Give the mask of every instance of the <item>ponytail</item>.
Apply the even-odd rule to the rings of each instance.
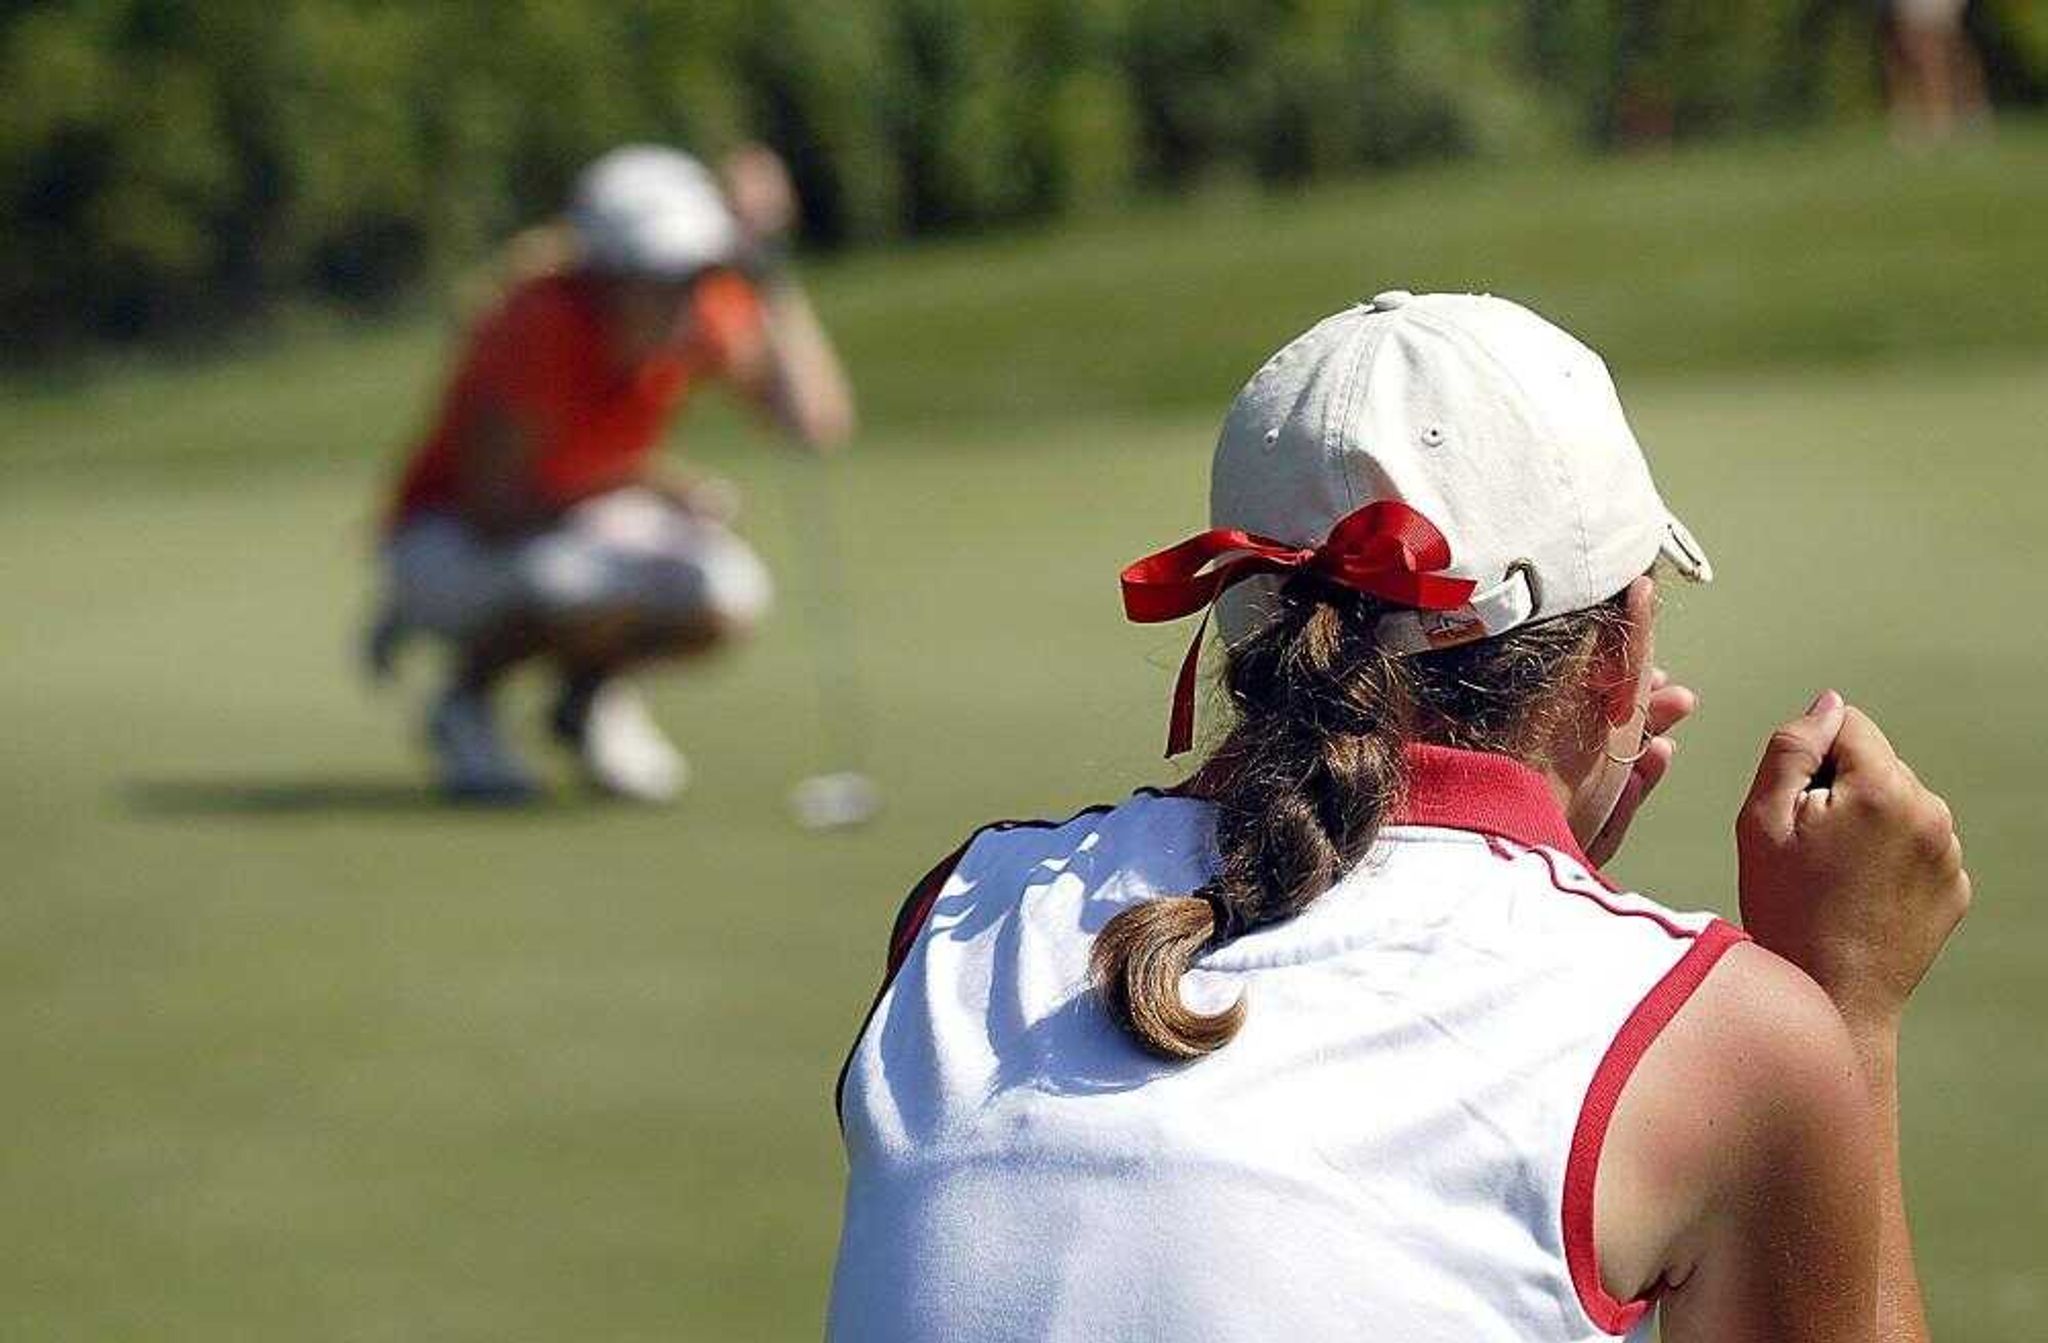
[[[1148,1053],[1172,1061],[1192,1060],[1220,1049],[1237,1035],[1248,1010],[1242,997],[1214,1014],[1194,1010],[1181,998],[1180,981],[1201,955],[1241,935],[1299,914],[1363,859],[1407,787],[1404,745],[1415,736],[1528,757],[1558,725],[1563,688],[1578,683],[1602,635],[1626,627],[1621,600],[1438,652],[1406,656],[1381,649],[1374,634],[1385,603],[1304,572],[1284,584],[1277,617],[1229,652],[1223,684],[1238,721],[1215,757],[1216,844],[1222,861],[1214,879],[1191,893],[1146,901],[1115,914],[1098,935],[1091,952],[1091,979],[1114,1020]]]
[[[1246,1014],[1242,998],[1217,1013],[1206,1014],[1190,1008],[1181,997],[1179,984],[1197,956],[1213,943],[1224,941],[1218,931],[1219,908],[1211,885],[1197,894],[1148,900],[1119,912],[1097,935],[1091,955],[1091,972],[1115,1019],[1149,1052],[1169,1060],[1189,1060],[1214,1051],[1233,1039]]]

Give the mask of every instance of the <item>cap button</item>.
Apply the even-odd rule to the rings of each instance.
[[[1409,290],[1395,289],[1377,293],[1369,300],[1369,306],[1378,310],[1391,310],[1399,307],[1413,299],[1414,295]]]

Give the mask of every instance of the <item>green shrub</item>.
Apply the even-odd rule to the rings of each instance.
[[[53,0],[0,6],[0,248],[0,312],[13,354],[224,322],[298,295],[368,305],[406,293],[558,206],[578,167],[604,148],[629,138],[680,142],[712,155],[746,138],[765,137],[788,157],[804,197],[806,237],[827,247],[1100,208],[1137,192],[1242,178],[1285,182],[1446,155],[1530,155],[1560,146],[1740,132],[1867,114],[1877,98],[1878,39],[1870,7],[1843,0],[808,0],[205,0]],[[2025,0],[1986,0],[1973,14],[2002,97],[2039,98],[2048,63],[2048,11]]]

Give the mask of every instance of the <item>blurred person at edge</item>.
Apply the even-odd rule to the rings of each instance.
[[[729,482],[658,471],[653,452],[677,411],[701,383],[721,381],[767,413],[790,437],[819,452],[842,446],[853,430],[853,399],[835,351],[782,257],[797,205],[784,164],[758,145],[734,152],[715,176],[694,158],[668,147],[623,146],[584,170],[563,225],[536,233],[560,245],[517,244],[510,288],[470,329],[434,423],[401,474],[383,548],[384,603],[369,640],[372,669],[385,674],[403,637],[416,629],[440,636],[452,649],[450,679],[429,710],[426,735],[444,788],[455,796],[504,800],[530,797],[534,778],[499,729],[492,692],[515,666],[545,657],[560,677],[547,725],[601,791],[646,802],[671,799],[687,781],[687,761],[657,728],[627,674],[658,661],[704,654],[746,634],[767,612],[772,586],[760,558],[729,528],[738,502]]]
[[[1697,697],[1655,661],[1659,579],[1712,577],[1704,552],[1660,498],[1600,358],[1560,329],[1501,298],[1387,292],[1318,324],[1255,374],[1226,418],[1211,471],[1211,530],[1132,564],[1122,575],[1126,614],[1145,623],[1213,611],[1225,641],[1224,691],[1236,717],[1189,780],[1055,823],[1004,823],[980,831],[917,886],[894,927],[887,977],[843,1071],[839,1101],[850,1173],[828,1331],[835,1343],[1167,1339],[1238,1343],[1575,1343],[1661,1331],[1666,1343],[1898,1343],[1926,1338],[1899,1177],[1895,1066],[1905,1003],[1965,910],[1971,892],[1952,818],[1867,716],[1831,690],[1770,734],[1735,828],[1744,929],[1619,888],[1600,873],[1667,769]],[[1198,632],[1175,692],[1169,754],[1191,745]]]
[[[1990,116],[1983,66],[1964,21],[1969,0],[1886,0],[1886,82],[1895,136],[1902,144],[1944,140],[1961,128],[1988,126]]]

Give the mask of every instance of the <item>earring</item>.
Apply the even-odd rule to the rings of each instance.
[[[1626,765],[1632,765],[1644,757],[1655,739],[1645,731],[1641,745],[1637,751],[1626,757],[1617,756],[1603,747],[1603,754],[1605,758],[1614,763]]]
[[[1638,708],[1644,716],[1644,724],[1641,741],[1638,750],[1628,757],[1617,756],[1609,749],[1603,746],[1603,755],[1611,762],[1624,765],[1632,765],[1644,757],[1648,752],[1655,739],[1649,731],[1647,721],[1647,703]]]

